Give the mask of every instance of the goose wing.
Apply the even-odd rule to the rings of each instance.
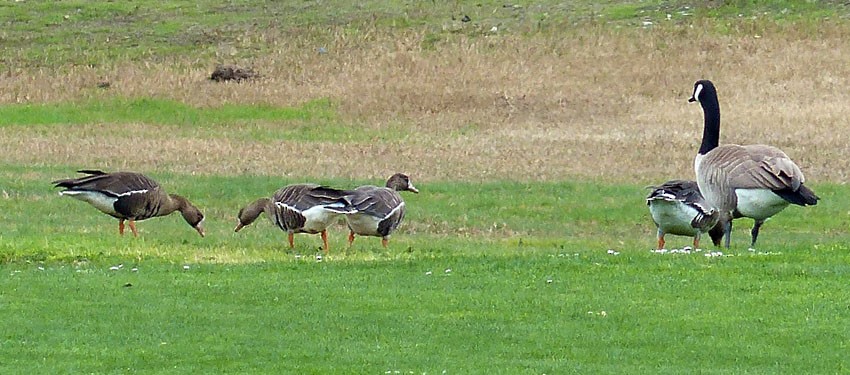
[[[353,192],[331,188],[315,184],[294,184],[285,187],[277,191],[273,198],[273,202],[280,203],[287,206],[291,209],[298,211],[305,211],[313,207],[319,206],[323,206],[327,208],[335,208],[341,211],[347,212],[350,207],[345,197]]]
[[[715,211],[706,201],[700,191],[696,182],[688,180],[670,180],[659,186],[651,186],[647,188],[652,189],[646,199],[648,205],[654,200],[678,201],[683,203],[696,209],[703,215],[711,215]]]
[[[349,198],[353,207],[359,212],[368,214],[379,218],[384,219],[403,208],[404,203],[400,195],[394,190],[389,188],[370,186],[363,186],[354,190],[354,194]]]
[[[68,190],[97,192],[116,197],[120,197],[155,190],[159,188],[159,184],[155,181],[139,173],[127,172],[103,173],[105,172],[90,170],[82,170],[78,172],[88,174],[88,176],[72,179],[57,180],[53,182],[56,187],[63,187]]]
[[[745,146],[733,145],[724,145],[713,150],[710,154],[712,163],[719,165],[721,170],[725,170],[731,188],[760,189],[780,190],[787,189],[797,191],[805,180],[802,171],[785,153],[775,147],[764,145],[749,145]]]

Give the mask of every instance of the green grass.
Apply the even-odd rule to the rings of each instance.
[[[335,120],[335,111],[331,102],[326,99],[313,100],[295,108],[284,108],[265,105],[237,105],[227,104],[212,108],[196,108],[173,100],[149,98],[119,98],[112,97],[76,103],[32,104],[0,106],[0,126],[25,125],[69,125],[103,123],[127,122],[198,127],[236,122],[259,121],[302,121],[325,122]]]
[[[107,270],[112,263],[13,263],[0,266],[3,316],[7,327],[1,342],[7,359],[0,366],[8,371],[112,373],[258,372],[263,373],[375,373],[379,372],[450,373],[839,373],[847,370],[847,313],[850,297],[842,290],[850,267],[846,246],[815,251],[801,247],[790,248],[782,255],[750,255],[728,258],[653,255],[645,251],[631,251],[614,256],[597,249],[565,254],[554,251],[526,254],[505,254],[491,248],[491,254],[467,255],[467,244],[435,257],[365,261],[331,260],[318,263],[311,258],[241,265],[186,264],[153,260],[125,261],[120,271]]]
[[[225,104],[217,107],[203,108],[193,107],[177,101],[165,99],[107,97],[72,103],[31,104],[0,105],[0,127],[12,127],[16,126],[41,129],[45,132],[54,132],[57,126],[67,126],[93,124],[114,124],[117,128],[129,123],[138,123],[167,126],[171,135],[190,135],[194,137],[218,138],[223,134],[234,139],[258,141],[280,140],[351,142],[379,139],[398,139],[408,136],[409,132],[401,125],[390,125],[387,131],[339,121],[334,104],[328,98],[309,101],[297,107],[278,107],[267,105],[241,105]]]
[[[141,237],[118,237],[115,221],[81,202],[57,196],[47,181],[67,175],[61,167],[27,168],[27,175],[7,165],[1,221],[7,224],[0,236],[0,314],[7,327],[0,342],[5,354],[0,372],[183,373],[189,372],[352,373],[386,372],[446,373],[839,373],[847,370],[849,295],[844,292],[845,276],[850,274],[846,212],[848,188],[840,185],[814,185],[823,200],[816,208],[790,208],[765,225],[757,253],[746,251],[749,224],[737,222],[729,257],[706,257],[703,253],[671,255],[653,254],[654,230],[643,202],[645,191],[639,186],[588,183],[418,183],[422,194],[404,194],[410,209],[405,229],[396,234],[385,251],[376,238],[359,238],[352,248],[346,248],[342,225],[331,230],[332,253],[317,263],[318,236],[298,235],[294,253],[284,246],[284,234],[265,220],[234,234],[235,212],[244,204],[291,181],[265,176],[187,176],[152,173],[164,185],[194,200],[207,214],[208,236],[200,239],[177,215],[140,222]],[[319,182],[345,187],[377,181],[328,180]],[[689,244],[689,238],[669,237],[672,246]]]
[[[0,373],[335,373],[496,374],[629,373],[678,374],[847,373],[850,297],[845,288],[850,266],[848,224],[849,187],[839,184],[813,184],[823,201],[814,208],[791,207],[764,225],[757,252],[748,251],[750,221],[735,221],[733,248],[714,258],[704,254],[654,254],[655,232],[644,203],[644,185],[570,181],[416,182],[422,194],[404,194],[409,209],[405,224],[384,250],[377,238],[360,238],[348,249],[342,223],[330,230],[331,252],[317,263],[319,236],[297,234],[295,251],[285,247],[285,234],[264,220],[234,234],[236,211],[245,204],[295,180],[269,176],[179,175],[152,166],[147,172],[169,190],[188,197],[205,212],[208,237],[202,239],[177,215],[140,222],[141,237],[118,236],[116,221],[81,202],[58,196],[49,181],[72,176],[79,165],[20,165],[0,161],[0,320]],[[837,2],[787,1],[724,2],[714,7],[686,1],[542,2],[514,7],[488,0],[479,2],[173,2],[7,2],[0,4],[0,59],[6,70],[164,60],[188,55],[203,63],[213,60],[219,44],[238,44],[238,60],[262,56],[270,47],[256,36],[266,30],[308,37],[310,49],[340,30],[353,35],[378,30],[423,29],[431,48],[456,32],[474,36],[492,24],[510,32],[560,32],[589,21],[622,28],[671,17],[674,21],[717,20],[716,31],[735,30],[740,19],[771,23],[804,23],[847,15]],[[239,105],[199,108],[160,98],[114,98],[83,92],[79,102],[0,106],[0,128],[36,128],[48,132],[92,124],[108,124],[116,129],[134,122],[166,127],[177,135],[261,141],[267,139],[342,142],[405,137],[412,133],[404,123],[389,131],[342,123],[334,103],[322,98],[291,108]],[[315,182],[345,187],[382,181],[328,179]],[[471,27],[445,27],[463,13],[472,16]],[[670,247],[689,245],[690,238],[669,236]]]

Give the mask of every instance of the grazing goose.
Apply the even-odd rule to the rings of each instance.
[[[353,242],[356,234],[366,236],[373,236],[382,237],[382,245],[386,248],[388,244],[388,240],[393,231],[400,225],[405,215],[405,204],[398,191],[420,192],[411,183],[409,176],[397,172],[386,181],[386,187],[362,186],[355,189],[353,194],[349,198],[357,212],[345,216],[350,230],[348,241],[350,247]]]
[[[805,178],[801,170],[783,151],[769,145],[740,145],[730,144],[719,146],[720,120],[720,110],[716,89],[712,82],[706,79],[695,82],[693,94],[689,102],[699,101],[704,112],[704,126],[702,142],[694,163],[698,185],[706,200],[721,211],[721,218],[725,239],[725,246],[729,248],[732,223],[732,217],[747,217],[755,219],[752,235],[751,248],[755,245],[761,225],[769,218],[781,211],[791,203],[802,206],[817,204],[819,198],[814,192],[804,185]]]
[[[238,224],[235,229],[236,232],[255,221],[261,213],[265,212],[272,222],[282,230],[287,232],[290,248],[294,248],[294,233],[321,234],[324,252],[328,253],[327,228],[338,215],[350,213],[354,210],[350,203],[345,197],[354,192],[335,189],[315,184],[304,183],[288,185],[278,190],[272,198],[260,198],[239,211],[238,216]]]
[[[652,218],[657,227],[658,249],[665,249],[665,234],[670,234],[686,236],[692,236],[694,249],[699,248],[699,241],[702,233],[708,232],[714,244],[718,247],[722,234],[722,228],[716,225],[720,217],[720,213],[705,201],[695,181],[675,180],[670,180],[659,186],[650,186],[651,191],[646,199]]]
[[[187,222],[203,237],[204,233],[203,225],[204,217],[202,213],[184,197],[166,193],[157,182],[142,174],[130,172],[119,172],[107,173],[97,170],[81,170],[77,172],[88,175],[74,179],[64,179],[51,182],[57,187],[66,188],[58,194],[69,196],[87,202],[102,212],[119,219],[119,233],[123,236],[125,227],[124,222],[128,219],[130,228],[135,237],[139,235],[134,222],[154,217],[168,215],[178,210]]]

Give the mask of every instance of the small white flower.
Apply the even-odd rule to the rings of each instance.
[[[432,271],[428,271],[424,274],[427,275],[432,275]]]
[[[131,269],[131,272],[138,272],[138,268],[135,267]]]
[[[116,266],[113,266],[109,268],[111,271],[115,271],[120,270],[120,267]]]
[[[453,270],[449,268],[444,271],[446,273],[451,273],[452,271]]]
[[[183,268],[185,270],[189,270],[190,268],[190,266],[188,265],[184,265]]]

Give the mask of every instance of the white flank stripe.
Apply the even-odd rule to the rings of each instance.
[[[143,190],[137,190],[125,192],[126,193],[117,194],[118,197],[127,196],[135,194],[140,194],[148,192],[147,188]]]
[[[404,207],[405,204],[402,202],[387,214],[383,219],[385,219],[392,216],[395,213]]]
[[[300,213],[302,211],[293,206],[280,202],[275,202],[275,205],[279,207],[282,207],[288,210],[294,211]]]

